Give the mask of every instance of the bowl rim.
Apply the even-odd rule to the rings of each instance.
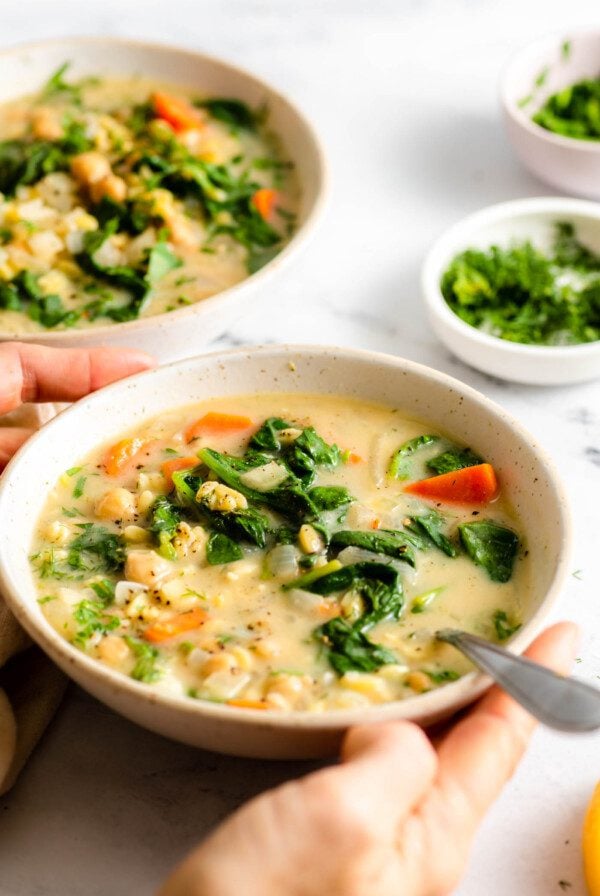
[[[447,711],[454,712],[479,696],[489,687],[490,679],[482,673],[474,671],[440,688],[400,700],[357,709],[321,712],[245,709],[159,693],[87,656],[60,636],[45,619],[38,604],[31,605],[20,597],[20,587],[0,538],[0,590],[18,621],[51,659],[61,658],[63,667],[78,667],[116,694],[195,717],[208,717],[225,723],[229,721],[263,728],[326,731],[343,729],[353,725],[405,718],[417,720]],[[11,460],[0,480],[0,518],[4,517],[4,506],[11,504],[12,479],[18,482],[20,471],[47,433],[60,428],[66,420],[82,415],[121,393],[132,399],[131,385],[149,382],[174,369],[191,372],[199,364],[261,358],[289,360],[290,356],[321,357],[325,360],[342,359],[410,372],[427,381],[440,384],[471,399],[481,412],[507,425],[519,440],[526,442],[535,452],[547,473],[548,483],[559,509],[560,551],[554,575],[539,606],[506,646],[514,653],[522,652],[541,628],[557,601],[569,567],[573,535],[570,508],[566,492],[553,461],[546,451],[514,417],[482,393],[443,372],[400,357],[361,349],[329,346],[280,344],[254,346],[214,352],[174,362],[114,383],[79,401],[53,419],[29,439]],[[30,535],[35,524],[32,519]]]
[[[557,134],[542,127],[533,121],[519,105],[510,92],[509,85],[513,75],[513,70],[525,58],[537,50],[550,49],[567,40],[572,42],[580,38],[595,36],[600,42],[600,28],[576,28],[568,33],[556,31],[547,34],[523,45],[513,52],[502,69],[499,82],[499,91],[501,104],[506,114],[520,127],[536,138],[547,143],[564,149],[600,155],[600,137],[596,140],[586,140]]]
[[[64,43],[117,45],[124,49],[137,48],[151,52],[164,51],[199,59],[224,69],[263,90],[267,98],[276,98],[294,114],[312,145],[315,161],[316,182],[315,199],[304,220],[280,252],[260,269],[239,282],[191,305],[158,314],[119,323],[105,324],[101,326],[11,334],[0,330],[0,340],[41,341],[50,345],[55,341],[75,341],[91,334],[99,341],[113,333],[135,336],[135,332],[166,321],[183,321],[187,316],[191,319],[200,308],[212,308],[236,299],[247,289],[268,280],[281,264],[285,264],[312,237],[325,209],[331,190],[331,176],[324,145],[314,125],[295,102],[287,95],[250,71],[226,59],[198,50],[172,43],[109,35],[65,35],[32,41],[20,42],[0,50],[0,58],[16,56],[24,52],[35,52]]]
[[[561,346],[553,346],[518,343],[485,333],[465,322],[452,310],[443,297],[440,286],[440,279],[444,268],[450,261],[448,247],[459,236],[475,232],[479,228],[504,220],[514,219],[530,214],[555,212],[562,216],[577,215],[600,222],[600,202],[559,196],[545,196],[505,201],[485,207],[457,221],[443,232],[428,249],[421,269],[421,288],[427,305],[441,324],[463,338],[467,338],[497,352],[501,351],[509,355],[538,360],[543,358],[568,361],[585,359],[597,355],[600,351],[600,339],[585,343]],[[455,249],[453,255],[461,250]]]

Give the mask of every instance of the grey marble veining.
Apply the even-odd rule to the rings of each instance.
[[[574,574],[565,587],[559,614],[579,621],[584,634],[577,673],[592,682],[600,678],[598,504],[600,480],[600,383],[550,389],[507,384],[470,370],[450,355],[429,332],[419,293],[419,268],[428,245],[449,223],[491,202],[552,192],[521,169],[509,149],[499,119],[497,84],[500,69],[513,49],[542,32],[586,25],[598,18],[595,0],[548,0],[542,5],[528,0],[302,0],[169,0],[86,0],[1,0],[0,39],[3,44],[62,33],[117,33],[196,46],[247,66],[288,92],[309,113],[326,143],[332,174],[331,204],[315,241],[213,348],[249,343],[282,341],[336,343],[400,354],[446,371],[481,390],[519,417],[552,454],[571,494],[575,525]],[[50,731],[14,791],[0,803],[0,896],[135,896],[152,892],[169,867],[230,811],[257,792],[308,770],[307,765],[258,763],[204,754],[154,736],[117,717],[73,686]],[[584,896],[578,837],[585,804],[600,773],[598,737],[571,738],[539,731],[528,756],[479,833],[468,872],[457,896],[553,896],[567,880],[569,896]]]

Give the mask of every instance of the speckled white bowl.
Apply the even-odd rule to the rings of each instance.
[[[505,380],[538,385],[560,385],[580,382],[600,377],[600,341],[568,346],[544,346],[516,343],[486,334],[466,323],[453,312],[444,299],[440,286],[443,274],[456,255],[472,247],[486,249],[495,244],[505,247],[515,241],[529,240],[541,249],[550,248],[552,224],[557,221],[569,221],[575,225],[578,236],[596,252],[600,254],[600,203],[557,197],[542,197],[508,202],[487,207],[461,220],[444,232],[430,249],[423,264],[421,283],[431,325],[439,339],[458,357],[473,367]]]
[[[262,269],[237,285],[198,303],[172,312],[123,323],[78,330],[48,331],[17,336],[22,341],[68,347],[111,345],[143,349],[163,362],[193,355],[203,346],[221,334],[243,313],[254,307],[258,308],[266,286],[308,240],[313,233],[324,204],[327,191],[326,163],[320,143],[312,127],[290,100],[251,74],[228,63],[195,51],[163,45],[110,37],[64,38],[20,46],[0,52],[0,102],[34,91],[65,61],[71,61],[70,74],[77,78],[92,74],[126,76],[139,73],[211,94],[239,98],[253,107],[265,105],[269,112],[269,125],[280,137],[286,156],[293,162],[301,188],[301,198],[296,232],[283,251]],[[0,341],[18,338],[0,332]]]
[[[399,358],[356,350],[319,347],[277,346],[208,355],[160,368],[111,386],[74,405],[43,428],[17,454],[0,480],[0,587],[19,622],[57,664],[78,683],[115,710],[150,729],[192,745],[231,754],[269,758],[318,757],[335,751],[345,730],[352,724],[402,718],[426,725],[447,717],[482,694],[488,685],[487,679],[476,672],[434,691],[400,701],[357,711],[287,713],[244,709],[160,695],[151,686],[139,684],[88,657],[61,638],[42,615],[28,561],[34,528],[47,496],[60,474],[100,443],[165,410],[219,395],[241,395],[251,392],[300,392],[344,395],[392,405],[417,418],[432,421],[493,463],[526,535],[531,566],[532,614],[508,646],[520,652],[540,629],[554,603],[567,570],[570,541],[570,523],[565,495],[553,466],[535,440],[503,410],[476,391],[439,372]]]
[[[565,192],[600,200],[600,141],[589,141],[566,137],[551,132],[534,123],[531,117],[549,96],[584,78],[597,78],[600,70],[600,30],[589,29],[584,31],[547,36],[524,47],[513,56],[506,67],[501,80],[501,103],[508,136],[517,154],[525,166],[539,178]]]

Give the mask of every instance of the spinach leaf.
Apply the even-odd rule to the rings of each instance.
[[[354,499],[345,487],[339,486],[315,486],[308,490],[308,497],[319,512],[337,509],[351,503]]]
[[[43,295],[38,285],[36,277],[29,271],[20,271],[11,281],[3,283],[0,287],[0,308],[5,308],[13,310],[26,310],[29,317],[39,322],[48,329],[61,324],[65,326],[71,326],[80,318],[80,312],[67,311],[58,295]]]
[[[217,565],[226,564],[243,558],[243,552],[240,546],[233,540],[223,533],[213,532],[210,536],[207,544],[206,555],[208,563],[212,565]]]
[[[508,639],[520,629],[522,624],[510,620],[506,612],[502,610],[497,610],[493,616],[494,625],[497,637],[500,642]]]
[[[427,467],[438,475],[458,470],[483,463],[483,459],[474,453],[468,448],[451,448],[446,451],[427,461]]]
[[[326,648],[328,660],[336,672],[341,676],[352,670],[364,672],[374,672],[383,665],[397,662],[395,655],[385,648],[372,642],[362,631],[341,618],[335,618],[316,629],[314,636],[316,640]]]
[[[424,434],[406,441],[399,447],[392,457],[389,468],[388,473],[390,477],[402,480],[408,479],[411,474],[411,464],[410,459],[419,449],[439,440],[439,436]]]
[[[493,581],[504,583],[510,580],[519,545],[518,536],[511,530],[491,520],[482,520],[459,525],[460,538],[469,556],[475,564],[482,566]]]
[[[313,427],[308,427],[302,430],[301,435],[290,444],[283,453],[285,463],[307,487],[313,481],[317,466],[322,466],[326,468],[332,468],[338,465],[341,459],[341,452],[337,445],[329,445],[321,438]]]
[[[419,534],[424,534],[439,549],[447,555],[451,557],[457,556],[458,551],[456,547],[444,533],[442,530],[445,525],[445,521],[441,514],[432,509],[420,514],[414,515],[411,519],[411,523],[409,529]]]
[[[404,597],[397,570],[387,564],[366,562],[362,562],[339,568],[306,584],[309,575],[302,577],[306,582],[302,587],[309,591],[324,595],[352,590],[360,594],[365,604],[365,612],[355,624],[363,631],[384,620],[399,618],[404,604]],[[286,588],[295,583],[287,583]]]
[[[403,532],[394,530],[381,530],[377,532],[373,532],[342,530],[332,534],[330,541],[330,548],[339,550],[348,546],[354,546],[380,554],[386,555],[395,559],[403,561],[415,567],[415,555],[409,540]]]
[[[129,676],[136,680],[147,683],[151,683],[159,679],[162,673],[157,665],[160,655],[159,650],[152,645],[133,637],[127,636],[124,639],[134,655],[136,660],[134,667]]]
[[[148,265],[145,279],[149,287],[153,287],[158,282],[168,273],[172,270],[182,266],[183,262],[168,249],[166,243],[158,241],[151,249],[148,258]]]
[[[249,448],[261,451],[280,451],[280,445],[277,437],[277,433],[283,430],[292,428],[292,424],[280,418],[270,417],[265,420],[259,429],[252,437],[249,442]]]
[[[76,570],[84,570],[88,572],[117,572],[123,568],[125,560],[125,546],[121,536],[110,532],[103,527],[90,523],[76,524],[82,533],[68,544],[67,564],[70,568]]]
[[[213,117],[235,128],[241,128],[251,130],[256,129],[257,119],[257,115],[251,110],[247,104],[237,99],[221,98],[215,98],[204,100],[198,100],[194,103],[197,107],[207,109]]]
[[[173,547],[172,542],[175,537],[181,518],[180,510],[165,496],[157,496],[150,510],[150,522],[149,531],[156,536],[159,546],[159,553],[168,559],[176,559],[177,555]]]

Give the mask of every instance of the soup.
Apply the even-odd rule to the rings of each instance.
[[[19,99],[0,106],[0,331],[9,334],[104,325],[175,310],[205,299],[240,282],[273,258],[293,233],[299,192],[291,165],[282,155],[275,136],[268,131],[265,110],[253,110],[237,99],[213,97],[137,77],[126,79],[88,78],[72,83],[64,65],[36,95]]]
[[[518,526],[490,464],[430,426],[404,417],[396,409],[330,396],[274,394],[216,399],[161,415],[111,445],[100,448],[64,473],[49,497],[39,523],[31,560],[43,614],[61,635],[91,657],[162,692],[249,708],[322,711],[398,700],[452,682],[470,669],[468,662],[451,647],[434,639],[439,628],[459,627],[495,640],[506,640],[528,612],[528,561]]]

